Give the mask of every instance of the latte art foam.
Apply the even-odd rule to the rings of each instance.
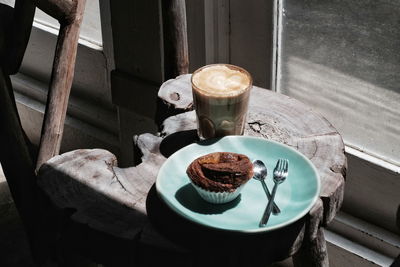
[[[226,66],[222,65],[214,65],[203,69],[193,75],[192,81],[195,86],[204,93],[212,95],[224,95],[233,96],[239,94],[248,88],[251,82],[248,76],[244,73],[238,70],[232,69]]]

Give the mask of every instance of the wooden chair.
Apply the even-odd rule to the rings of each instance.
[[[63,266],[71,266],[80,265],[87,260],[80,256],[84,254],[90,258],[95,258],[97,262],[125,265],[127,261],[119,263],[122,254],[128,254],[133,251],[134,242],[127,243],[114,237],[92,229],[86,225],[72,222],[68,219],[71,213],[68,209],[58,210],[37,185],[37,172],[45,162],[59,154],[69,96],[73,79],[79,34],[86,0],[16,0],[14,8],[0,4],[0,142],[0,161],[13,198],[26,230],[34,259],[37,264],[42,266],[57,262]],[[53,65],[50,85],[39,147],[37,155],[35,149],[24,132],[18,115],[11,82],[9,76],[18,72],[28,43],[36,6],[59,21],[60,27]],[[169,51],[167,62],[169,62],[168,75],[175,76],[188,71],[188,61],[185,16],[183,7],[184,1],[176,0],[163,2],[163,7],[165,11],[164,21],[168,38],[166,45]],[[107,246],[98,246],[99,243]]]
[[[68,100],[73,78],[80,27],[86,0],[16,0],[14,8],[1,4],[0,41],[0,126],[0,141],[1,145],[0,156],[1,163],[13,198],[27,232],[34,258],[40,264],[48,262],[53,250],[55,222],[49,214],[50,203],[38,188],[36,182],[36,168],[59,152]],[[55,54],[41,138],[38,155],[23,130],[20,121],[9,76],[18,72],[26,49],[30,34],[34,15],[35,6],[57,19],[60,23],[60,29]]]

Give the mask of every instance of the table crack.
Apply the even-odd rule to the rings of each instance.
[[[112,172],[113,176],[110,184],[116,182],[120,185],[123,190],[129,194],[134,197],[134,196],[123,184],[118,177],[114,169],[114,166],[112,162],[110,162],[104,161],[107,166],[108,169]]]

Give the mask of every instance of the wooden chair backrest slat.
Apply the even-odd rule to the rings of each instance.
[[[42,130],[38,156],[36,166],[37,171],[42,164],[54,156],[59,154],[63,134],[64,124],[70,91],[72,86],[80,28],[82,21],[86,0],[75,0],[74,11],[67,10],[74,16],[61,23],[55,54],[46,108]],[[61,2],[52,0],[49,3],[57,2]]]

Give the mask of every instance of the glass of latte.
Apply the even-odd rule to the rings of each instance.
[[[228,64],[211,64],[200,68],[193,73],[191,80],[194,104],[197,118],[197,128],[199,137],[201,140],[229,135],[241,135],[243,134],[247,116],[250,91],[252,84],[252,77],[247,71],[240,67]]]

